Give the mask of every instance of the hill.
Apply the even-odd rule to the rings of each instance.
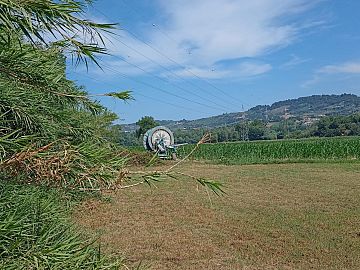
[[[179,129],[213,128],[220,127],[226,125],[233,125],[245,119],[252,120],[258,119],[276,123],[282,119],[291,118],[295,118],[302,121],[311,123],[323,116],[331,116],[348,115],[356,112],[360,112],[360,97],[353,94],[342,94],[340,95],[315,95],[276,102],[271,105],[258,105],[244,112],[238,112],[230,113],[194,120],[185,120],[185,119],[177,121],[171,120],[156,120],[160,125],[164,125],[174,130]],[[131,124],[122,125],[123,131],[135,131],[137,127],[135,123]]]

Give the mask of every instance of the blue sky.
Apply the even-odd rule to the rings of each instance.
[[[145,115],[151,115],[158,119],[195,119],[224,113],[244,110],[259,104],[269,104],[281,100],[316,94],[334,94],[349,93],[360,94],[360,17],[357,13],[360,9],[360,0],[255,0],[251,1],[233,0],[141,0],[137,1],[125,0],[98,0],[88,10],[88,17],[99,22],[119,22],[119,28],[113,36],[106,34],[106,44],[111,55],[100,58],[103,70],[91,65],[88,73],[83,66],[75,67],[69,64],[68,73],[70,78],[85,86],[90,93],[102,93],[126,89],[132,90],[135,100],[127,104],[110,98],[103,98],[99,101],[111,110],[117,113],[122,123],[134,122]]]

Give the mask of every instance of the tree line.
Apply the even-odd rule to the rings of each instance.
[[[288,139],[296,139],[314,137],[354,136],[360,136],[360,113],[344,116],[325,116],[313,122],[305,122],[295,118],[283,119],[277,122],[267,122],[262,120],[246,121],[242,121],[237,124],[210,129],[204,128],[180,129],[174,130],[175,139],[176,143],[197,143],[202,137],[207,132],[211,133],[211,142],[215,143],[220,142],[243,141],[265,140]],[[157,125],[156,121],[151,116],[145,116],[137,122],[139,129],[135,132],[122,132],[120,124],[115,126],[119,132],[112,138],[117,142],[126,146],[141,146],[141,135],[148,129]]]

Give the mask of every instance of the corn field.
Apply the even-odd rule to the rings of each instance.
[[[356,160],[360,159],[360,137],[338,137],[336,138],[317,138],[298,140],[261,141],[228,143],[206,144],[200,145],[199,149],[193,153],[192,158],[200,160],[208,160],[226,164],[241,164],[264,163],[289,162],[298,162],[325,161]],[[179,156],[184,156],[191,151],[193,145],[188,145],[178,149]]]

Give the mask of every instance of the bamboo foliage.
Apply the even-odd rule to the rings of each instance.
[[[19,43],[19,33],[15,32],[7,43],[0,43],[0,173],[7,179],[16,179],[55,186],[65,186],[70,188],[81,187],[106,187],[117,181],[117,177],[126,159],[122,149],[110,143],[105,138],[112,122],[118,117],[109,111],[91,98],[85,90],[66,78],[66,67],[64,55],[57,46],[35,48],[23,40]],[[131,96],[127,90],[117,93],[112,92],[99,95],[107,96],[127,101]]]
[[[36,186],[26,185],[20,185],[9,182],[0,181],[0,269],[60,269],[99,269],[128,269],[124,264],[123,258],[111,258],[102,254],[100,248],[95,245],[95,238],[84,242],[84,235],[79,233],[79,229],[70,222],[69,215],[69,211],[62,198],[63,194],[58,191]]]
[[[106,49],[102,46],[104,42],[100,33],[104,31],[108,32],[116,26],[112,24],[97,23],[90,20],[80,18],[86,6],[93,1],[87,0],[62,0],[58,1],[44,0],[0,0],[0,40],[6,43],[13,37],[13,33],[20,32],[23,34],[17,38],[21,42],[22,36],[25,36],[29,42],[35,46],[48,44],[51,36],[57,41],[54,44],[69,52],[76,57],[76,62],[83,61],[87,64],[87,57],[96,62],[95,55],[99,53],[106,53]]]

